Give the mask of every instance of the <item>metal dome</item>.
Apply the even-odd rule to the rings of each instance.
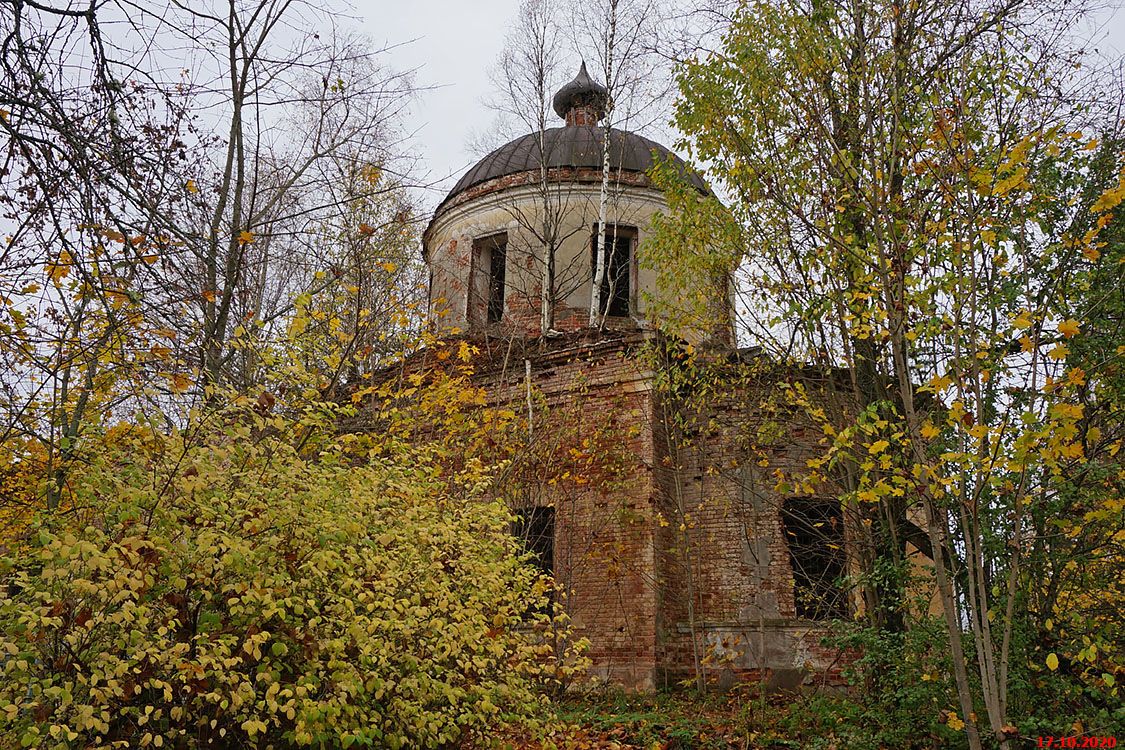
[[[540,153],[538,133],[530,133],[514,140],[487,155],[465,173],[438,207],[435,215],[458,194],[472,187],[496,178],[541,169]],[[549,169],[564,168],[584,168],[600,170],[602,166],[604,127],[571,126],[547,129],[544,133],[543,160]],[[693,185],[703,193],[710,192],[702,178],[688,168],[685,162],[661,144],[628,131],[614,129],[611,133],[610,161],[611,169],[637,173],[647,172],[654,164],[656,159],[670,159],[687,173]]]
[[[605,87],[591,79],[583,60],[576,78],[561,88],[555,94],[552,101],[554,110],[558,116],[565,119],[569,110],[577,106],[589,106],[598,113],[598,120],[604,115],[608,99],[608,93]]]

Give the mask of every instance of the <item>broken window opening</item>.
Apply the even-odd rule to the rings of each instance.
[[[839,501],[829,499],[798,497],[785,500],[780,511],[792,569],[797,618],[809,620],[826,620],[847,617],[847,600],[845,592],[839,583],[845,571],[843,517]]]
[[[607,263],[601,286],[601,306],[606,315],[613,317],[628,317],[631,313],[631,270],[636,229],[629,227],[610,225],[605,230],[605,250]],[[592,278],[596,278],[598,241],[596,224],[591,238]]]
[[[502,320],[504,311],[506,276],[506,257],[507,233],[501,233],[474,240],[473,245],[473,260],[470,282],[469,322],[477,326],[497,323]]]
[[[551,507],[534,506],[515,511],[516,518],[513,522],[512,535],[522,543],[524,552],[531,553],[533,564],[545,575],[554,576],[554,555],[555,509]]]

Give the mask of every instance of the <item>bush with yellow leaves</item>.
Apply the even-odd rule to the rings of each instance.
[[[540,706],[542,681],[558,673],[547,633],[559,623],[542,613],[549,584],[515,553],[506,506],[488,499],[488,472],[471,464],[451,476],[430,447],[400,448],[360,462],[325,427],[339,415],[281,418],[248,407],[221,413],[191,430],[165,435],[119,427],[71,478],[70,512],[37,518],[18,555],[0,561],[0,747],[443,747],[512,720],[532,718]]]

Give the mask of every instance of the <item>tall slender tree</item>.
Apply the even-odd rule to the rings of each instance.
[[[1070,103],[1089,99],[1091,81],[1075,73],[1076,51],[1065,47],[1064,19],[1046,4],[1008,0],[987,3],[878,0],[840,4],[796,1],[749,3],[738,11],[718,52],[684,64],[677,120],[692,149],[732,201],[733,222],[688,202],[674,229],[728,240],[732,254],[745,250],[746,294],[742,302],[753,337],[781,359],[850,377],[850,397],[826,424],[826,448],[805,479],[840,485],[846,509],[857,517],[868,613],[876,627],[895,630],[910,626],[905,559],[912,547],[929,555],[944,617],[959,704],[951,725],[964,726],[971,747],[982,747],[978,711],[993,741],[1008,748],[1016,735],[1009,698],[1013,668],[1033,669],[1028,660],[1014,660],[1015,632],[1024,626],[1016,602],[1027,582],[1022,564],[1030,519],[1057,495],[1053,479],[1083,460],[1074,372],[1064,364],[1079,329],[1051,269],[1080,266],[1099,256],[1097,235],[1121,195],[1112,189],[1093,205],[1094,223],[1084,221],[1079,176],[1088,168],[1090,112]],[[966,627],[973,648],[962,647]]]

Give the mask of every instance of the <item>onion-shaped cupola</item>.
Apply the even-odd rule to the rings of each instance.
[[[609,100],[606,88],[590,78],[584,60],[577,76],[555,93],[552,101],[554,112],[566,121],[567,126],[595,126],[605,116]]]

